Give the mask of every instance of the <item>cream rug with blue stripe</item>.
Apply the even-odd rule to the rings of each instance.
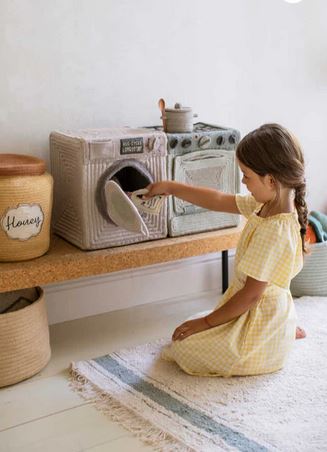
[[[160,350],[167,340],[162,340],[86,361],[71,363],[72,387],[81,393],[84,398],[95,402],[95,406],[152,446],[155,451],[278,451],[301,452],[327,451],[327,297],[303,297],[295,301],[300,324],[307,332],[307,338],[296,342],[286,367],[277,373],[255,377],[209,378],[189,376],[180,370],[177,365],[160,359]]]

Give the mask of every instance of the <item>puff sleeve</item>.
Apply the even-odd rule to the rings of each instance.
[[[263,204],[258,203],[252,195],[246,195],[236,194],[235,200],[238,208],[240,212],[244,217],[249,218],[249,217],[258,207],[262,205]]]
[[[288,289],[292,278],[301,268],[303,264],[301,240],[300,235],[295,223],[291,219],[283,219],[263,221],[256,229],[251,237],[247,248],[240,260],[238,266],[238,270],[246,275],[258,280],[274,284],[284,289]]]

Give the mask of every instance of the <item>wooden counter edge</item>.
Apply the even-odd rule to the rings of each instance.
[[[147,266],[230,249],[235,248],[245,224],[241,223],[239,226],[230,228],[172,238],[168,238],[117,247],[91,251],[83,251],[74,246],[57,236],[52,237],[50,249],[46,254],[33,260],[9,263],[0,263],[0,292],[2,292],[72,280],[80,278]]]

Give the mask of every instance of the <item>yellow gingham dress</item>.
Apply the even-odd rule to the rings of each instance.
[[[252,195],[236,195],[236,202],[240,213],[248,219],[240,238],[235,257],[235,274],[232,282],[216,309],[225,303],[244,286],[247,276],[268,282],[265,292],[257,303],[249,310],[239,317],[229,322],[193,335],[181,341],[174,341],[161,352],[163,359],[174,361],[186,372],[191,375],[210,376],[254,375],[273,372],[282,368],[295,339],[296,327],[296,314],[291,294],[289,289],[290,281],[301,269],[303,264],[301,236],[297,213],[284,213],[265,218],[257,215],[263,205],[256,202]]]

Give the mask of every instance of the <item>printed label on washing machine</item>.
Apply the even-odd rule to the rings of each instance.
[[[8,209],[1,219],[1,226],[2,228],[10,239],[27,240],[34,236],[37,236],[40,232],[45,217],[39,204],[19,204],[17,207]]]
[[[142,136],[137,138],[133,138],[121,139],[120,142],[121,143],[120,150],[120,154],[122,155],[139,153],[143,153],[143,140]]]

